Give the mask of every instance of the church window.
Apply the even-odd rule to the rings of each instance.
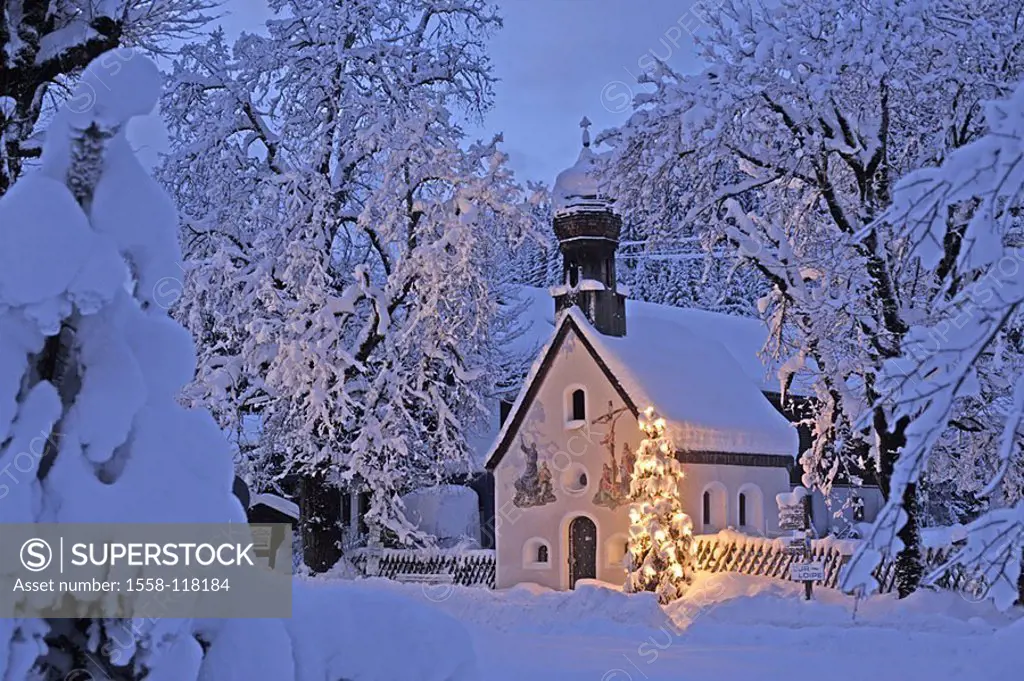
[[[586,420],[586,399],[584,389],[577,389],[572,392],[572,405],[571,420]]]

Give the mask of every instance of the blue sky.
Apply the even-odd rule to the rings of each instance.
[[[557,172],[574,162],[580,143],[579,121],[584,114],[593,120],[595,132],[626,120],[631,92],[638,90],[634,80],[655,53],[683,71],[696,66],[691,31],[698,33],[702,27],[691,12],[692,0],[499,0],[506,27],[491,41],[491,51],[497,83],[495,106],[481,126],[468,130],[473,137],[486,137],[502,131],[512,166],[521,178],[552,182]],[[231,36],[243,31],[259,31],[268,15],[264,0],[227,0],[221,23]],[[132,139],[149,162],[166,143],[159,121],[151,119],[137,126]]]

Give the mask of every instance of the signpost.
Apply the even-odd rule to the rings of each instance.
[[[779,494],[776,498],[779,509],[779,517],[780,529],[792,531],[792,535],[785,548],[785,553],[794,556],[794,561],[790,567],[790,578],[795,581],[803,581],[805,588],[805,600],[811,600],[813,592],[813,581],[824,581],[824,566],[820,563],[811,562],[812,556],[810,518],[810,503],[811,499],[807,490],[798,486],[792,493]]]

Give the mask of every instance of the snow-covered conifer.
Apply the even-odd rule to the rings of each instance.
[[[127,49],[103,54],[86,69],[75,97],[92,96],[91,106],[84,109],[61,108],[47,129],[40,170],[21,177],[0,201],[0,470],[15,477],[0,505],[0,523],[189,522],[246,522],[243,510],[232,492],[233,468],[227,444],[209,413],[185,409],[176,402],[180,388],[191,380],[195,366],[195,350],[190,336],[155,303],[161,283],[178,270],[177,217],[173,202],[138,163],[124,135],[129,119],[146,114],[156,105],[162,79],[152,62]],[[0,620],[0,680],[13,681],[83,677],[117,679],[194,679],[203,673],[204,653],[196,624],[184,619],[145,620]],[[251,653],[265,663],[290,645],[279,622],[262,629],[271,639],[256,638]],[[281,668],[281,679],[290,679],[290,663]]]
[[[626,590],[630,592],[648,591],[655,592],[663,604],[679,597],[684,586],[693,580],[694,545],[691,519],[682,509],[679,486],[684,474],[678,461],[672,439],[666,432],[666,421],[656,415],[653,408],[648,408],[640,418],[640,427],[645,435],[638,448],[630,482],[630,527],[628,543]]]

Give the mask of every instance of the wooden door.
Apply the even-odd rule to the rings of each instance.
[[[581,516],[574,519],[569,525],[569,588],[574,590],[577,580],[582,579],[596,579],[597,534],[594,522],[586,517]]]

